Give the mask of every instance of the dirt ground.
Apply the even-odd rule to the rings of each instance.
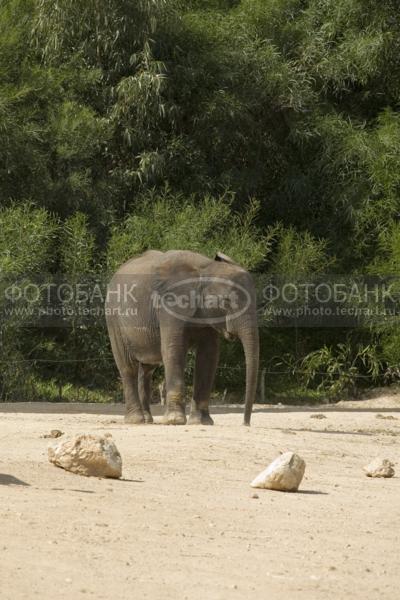
[[[227,599],[363,600],[399,598],[400,583],[400,395],[386,395],[374,399],[315,408],[256,406],[251,428],[242,427],[241,411],[232,407],[214,407],[215,427],[124,426],[121,405],[0,404],[0,596],[2,600],[91,598],[112,600]],[[42,437],[56,427],[67,434],[111,432],[123,458],[123,480],[104,480],[77,476],[51,465],[46,458],[49,440]],[[248,483],[284,450],[296,451],[306,460],[306,474],[299,493],[285,493],[251,489]],[[388,480],[366,478],[361,467],[378,455],[396,462],[397,476]],[[317,412],[326,418],[312,418]]]

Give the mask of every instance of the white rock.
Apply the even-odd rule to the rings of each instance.
[[[48,455],[49,461],[59,467],[80,475],[89,476],[113,478],[117,478],[121,477],[122,471],[122,461],[121,456],[110,434],[103,435],[96,435],[89,434],[85,435],[77,435],[59,442],[48,447]]]
[[[285,491],[296,491],[301,483],[305,470],[305,461],[296,454],[292,452],[286,452],[280,456],[275,460],[251,482],[251,487]]]
[[[393,477],[395,473],[394,468],[394,464],[390,461],[388,459],[376,458],[368,465],[364,467],[364,471],[368,477],[381,478],[388,478]]]

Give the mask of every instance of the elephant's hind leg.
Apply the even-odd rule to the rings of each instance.
[[[139,393],[140,401],[144,415],[144,419],[145,423],[153,423],[153,420],[150,409],[151,389],[151,382],[152,374],[155,368],[153,365],[139,364]]]
[[[139,397],[138,388],[138,379],[139,363],[135,362],[129,369],[121,372],[121,376],[125,403],[125,423],[134,424],[143,424],[145,420]]]
[[[145,422],[143,411],[140,402],[138,390],[138,377],[139,363],[136,362],[127,369],[121,370],[121,375],[125,404],[125,422],[131,424],[141,424]]]
[[[209,401],[214,381],[219,355],[219,337],[217,332],[213,330],[207,330],[201,337],[197,344],[195,367],[193,397],[188,424],[213,425],[214,422],[209,413]]]
[[[144,417],[142,408],[140,402],[138,388],[138,376],[139,364],[134,358],[130,356],[126,349],[126,342],[122,336],[118,324],[114,321],[107,322],[112,349],[115,361],[120,374],[123,388],[123,392],[125,404],[125,423],[139,424],[144,423]]]

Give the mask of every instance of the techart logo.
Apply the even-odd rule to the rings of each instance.
[[[154,308],[164,310],[173,317],[183,321],[199,325],[213,325],[225,323],[228,315],[230,319],[236,319],[246,312],[251,304],[251,296],[245,288],[239,284],[230,280],[216,277],[203,277],[199,278],[191,278],[176,282],[169,286],[167,291],[162,293],[155,292],[151,295]]]

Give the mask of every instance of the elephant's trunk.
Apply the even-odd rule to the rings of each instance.
[[[256,317],[238,330],[238,335],[242,343],[245,355],[246,371],[246,385],[245,400],[244,421],[244,425],[250,425],[252,409],[256,394],[259,362],[259,338]]]

